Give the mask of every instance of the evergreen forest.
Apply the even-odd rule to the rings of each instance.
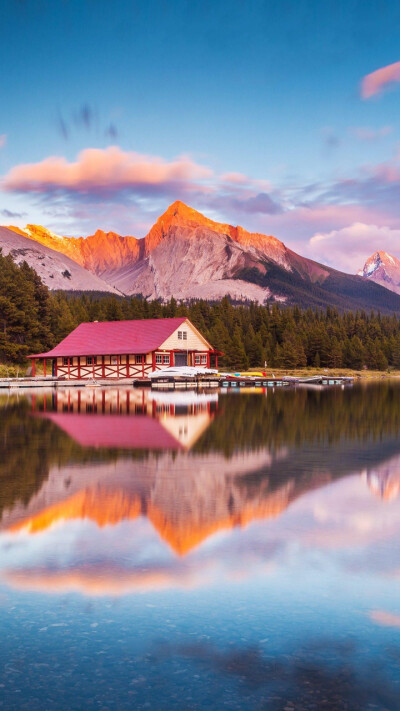
[[[400,319],[398,315],[382,315],[378,312],[341,312],[334,308],[319,310],[280,306],[275,304],[263,306],[255,304],[235,305],[226,297],[219,302],[195,301],[180,304],[172,298],[168,303],[149,302],[140,297],[117,297],[103,294],[83,293],[50,292],[33,269],[25,263],[18,267],[11,257],[0,254],[0,363],[24,363],[28,354],[46,351],[55,345],[81,322],[92,321],[153,318],[187,316],[214,346],[226,355],[219,361],[222,368],[230,369],[261,368],[267,363],[267,368],[298,368],[307,366],[329,368],[375,369],[400,368]]]

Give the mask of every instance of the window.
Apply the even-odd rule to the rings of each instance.
[[[178,339],[181,340],[187,340],[187,332],[183,331],[178,331]]]
[[[155,360],[156,364],[162,364],[163,360],[163,358],[162,354],[156,354]]]
[[[178,331],[178,339],[181,340],[182,340],[182,331]]]
[[[187,332],[183,332],[182,334],[183,336],[183,340],[187,340]]]
[[[93,365],[93,357],[89,356],[90,357],[87,357],[86,361],[87,365]]]
[[[135,359],[136,364],[140,364],[144,363],[144,356],[142,355],[137,355],[136,354]]]
[[[200,355],[195,355],[195,365],[200,365]]]
[[[201,364],[206,365],[207,363],[207,356],[208,355],[204,354],[202,355],[201,356]]]
[[[168,354],[164,354],[163,357],[163,364],[169,365],[170,363],[170,355]]]
[[[69,358],[67,357],[63,357],[63,365],[66,366],[67,366],[69,362]]]
[[[112,356],[111,359],[111,364],[118,364],[118,356]]]

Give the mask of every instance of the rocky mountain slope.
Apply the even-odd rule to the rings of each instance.
[[[385,287],[400,295],[400,260],[384,251],[377,251],[368,258],[363,268],[357,273],[361,276]]]
[[[64,238],[42,228],[31,225],[24,229],[10,228],[32,240],[66,255],[113,287],[127,295],[140,294],[149,299],[168,299],[172,296],[178,299],[202,298],[217,300],[227,294],[237,300],[251,300],[263,303],[269,300],[316,307],[336,306],[340,309],[379,309],[383,312],[400,311],[400,297],[372,281],[343,273],[298,255],[273,236],[247,232],[242,228],[213,221],[179,201],[172,204],[158,220],[143,239],[99,231],[86,238]]]
[[[85,269],[68,256],[36,242],[23,235],[4,227],[0,227],[0,245],[3,255],[11,254],[15,262],[19,264],[25,261],[38,273],[42,280],[52,290],[91,291],[118,293],[114,288],[94,274]]]

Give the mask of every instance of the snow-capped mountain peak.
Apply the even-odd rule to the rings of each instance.
[[[377,251],[369,257],[365,263],[363,269],[358,272],[358,275],[371,280],[397,293],[400,293],[400,260],[387,252],[383,251]]]

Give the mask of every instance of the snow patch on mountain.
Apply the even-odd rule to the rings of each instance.
[[[377,251],[367,259],[362,270],[357,273],[363,277],[371,280],[390,290],[400,294],[400,260],[384,251]]]
[[[67,256],[49,248],[21,234],[0,226],[0,245],[3,255],[10,254],[15,262],[20,265],[25,261],[34,269],[49,289],[54,290],[89,291],[107,292],[116,294],[120,294],[120,292],[95,275],[83,268]]]

